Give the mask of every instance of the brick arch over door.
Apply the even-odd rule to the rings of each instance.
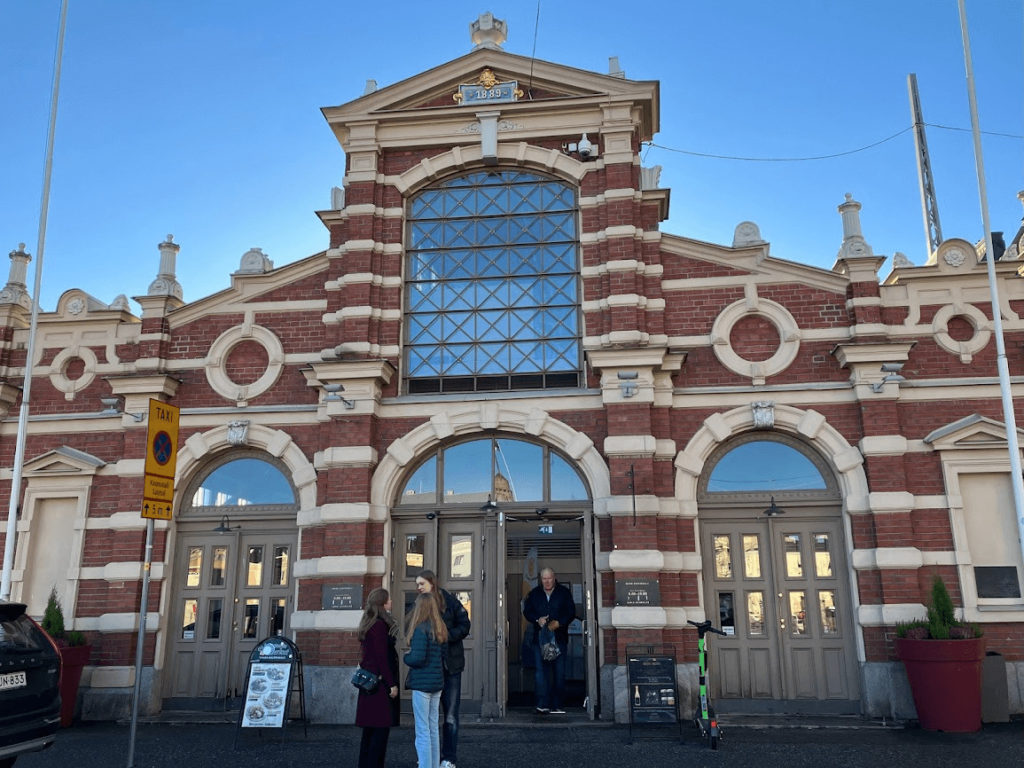
[[[371,485],[371,506],[389,509],[399,491],[407,467],[425,453],[434,449],[442,442],[452,437],[496,430],[509,434],[519,434],[532,436],[559,450],[576,463],[591,491],[595,515],[599,516],[606,510],[610,494],[610,477],[607,465],[589,437],[552,417],[540,408],[526,410],[492,402],[454,408],[438,414],[392,443],[374,473]]]
[[[857,585],[856,575],[852,569],[852,532],[848,513],[871,511],[867,479],[863,465],[864,459],[859,449],[851,444],[818,412],[785,405],[774,405],[774,430],[798,437],[818,451],[835,470],[843,506],[843,522],[848,568],[847,578],[850,585]],[[754,409],[750,404],[709,416],[676,458],[675,494],[684,509],[690,508],[696,516],[698,482],[708,459],[717,447],[730,438],[755,429]],[[856,634],[859,661],[865,661],[865,652],[862,632]],[[854,615],[859,611],[859,602],[856,589],[850,589]]]

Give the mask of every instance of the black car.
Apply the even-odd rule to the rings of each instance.
[[[20,603],[0,602],[0,768],[10,768],[19,754],[44,749],[52,743],[60,726],[60,656],[57,648],[49,636],[25,612],[26,606]]]

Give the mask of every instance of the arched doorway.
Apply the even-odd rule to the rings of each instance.
[[[591,494],[571,460],[545,445],[516,438],[477,435],[441,446],[412,466],[393,504],[390,583],[397,611],[406,611],[416,597],[415,578],[424,567],[435,572],[441,585],[463,602],[472,620],[471,636],[465,641],[467,664],[463,677],[463,711],[489,717],[503,717],[509,707],[532,706],[533,672],[525,667],[521,652],[526,626],[521,613],[521,601],[536,582],[539,569],[549,565],[573,594],[577,605],[577,620],[570,629],[568,669],[569,704],[593,714],[597,700],[596,603]]]
[[[834,472],[818,454],[798,439],[781,433],[760,431],[744,434],[718,448],[708,459],[698,485],[700,537],[704,566],[704,597],[708,616],[728,634],[714,639],[713,690],[721,711],[843,713],[860,711],[859,676],[856,647],[857,622],[852,610],[840,495]]]
[[[167,674],[163,688],[165,708],[198,708],[238,696],[242,690],[249,656],[258,641],[273,634],[285,634],[294,608],[293,562],[297,552],[296,514],[298,507],[297,495],[283,463],[259,450],[238,450],[225,453],[206,463],[186,486],[176,527],[175,555],[169,581],[175,588],[169,605]]]

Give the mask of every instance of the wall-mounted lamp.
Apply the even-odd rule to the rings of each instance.
[[[541,517],[547,514],[548,510],[547,508],[538,508],[535,510],[535,514],[540,517]]]
[[[325,401],[341,401],[346,409],[355,409],[355,402],[350,400],[339,394],[345,390],[344,386],[339,383],[326,383],[322,385],[324,390],[327,394],[325,396]]]
[[[437,513],[433,511],[429,512],[427,512],[425,516],[427,520],[433,520],[437,517]]]
[[[481,511],[487,512],[492,511],[498,508],[497,504],[489,495],[487,500],[480,508]]]
[[[638,390],[638,371],[619,371],[617,374],[621,393],[624,398],[630,398],[636,395]]]
[[[764,510],[763,514],[766,516],[771,517],[777,516],[785,514],[785,510],[777,506],[773,495],[770,500],[770,504],[768,508]]]
[[[578,142],[563,143],[563,151],[568,154],[575,154],[582,160],[587,160],[596,159],[598,155],[598,147],[589,140],[585,131]]]
[[[881,367],[881,371],[886,374],[881,381],[872,384],[871,386],[873,393],[880,393],[886,383],[899,383],[907,380],[900,373],[905,363],[884,363]]]
[[[222,534],[241,529],[241,525],[231,526],[228,515],[223,515],[218,526],[213,529],[213,531]]]
[[[101,397],[100,401],[103,406],[103,410],[101,410],[99,415],[109,416],[110,415],[116,415],[124,413],[121,398],[114,396],[108,397]],[[136,422],[142,422],[145,418],[147,414],[143,413],[132,413],[126,414],[131,416]]]

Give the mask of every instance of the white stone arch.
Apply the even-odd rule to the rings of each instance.
[[[518,434],[533,437],[562,452],[575,463],[590,488],[595,513],[606,507],[610,494],[610,474],[606,464],[590,437],[553,418],[541,408],[517,407],[493,401],[455,407],[435,415],[427,421],[391,443],[373,475],[371,483],[371,505],[376,508],[389,509],[400,490],[399,485],[411,464],[446,440],[463,435],[484,434],[497,430],[509,434]]]
[[[858,448],[849,444],[843,436],[818,412],[785,405],[774,405],[774,429],[801,437],[818,451],[835,468],[845,511],[869,511],[867,478],[863,468],[863,456]],[[749,405],[710,415],[676,458],[676,496],[687,507],[691,506],[695,517],[698,481],[708,458],[719,445],[730,438],[755,428],[755,409]]]
[[[549,149],[531,145],[525,142],[503,143],[498,141],[498,166],[484,166],[481,145],[457,146],[447,152],[424,159],[392,180],[395,187],[405,198],[427,185],[452,174],[477,168],[510,167],[522,167],[558,176],[565,181],[578,185],[587,171],[595,169],[596,163],[583,163],[557,149]]]
[[[299,513],[315,507],[317,503],[316,486],[316,472],[313,465],[287,432],[255,424],[248,425],[245,442],[241,444],[237,439],[229,439],[229,425],[225,424],[208,431],[192,434],[179,449],[176,468],[176,486],[181,489],[185,488],[195,472],[200,470],[210,456],[240,447],[261,450],[281,461],[289,470],[289,477],[296,489],[299,508]]]

